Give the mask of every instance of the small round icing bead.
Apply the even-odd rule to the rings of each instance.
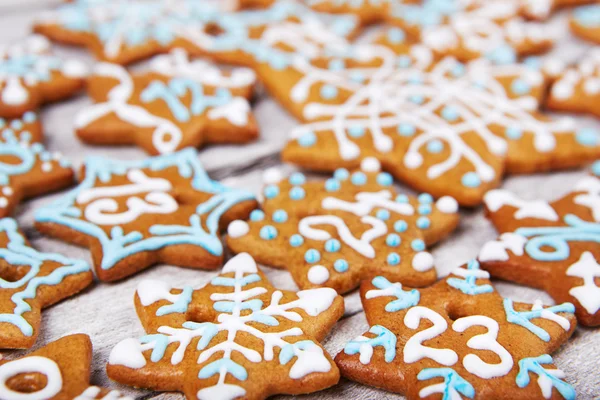
[[[419,229],[428,229],[430,226],[430,222],[429,218],[425,217],[419,217],[417,220],[416,224]]]
[[[420,204],[418,207],[418,213],[421,215],[427,215],[431,214],[432,210],[432,208],[430,204]]]
[[[354,185],[359,186],[366,184],[367,180],[367,179],[366,175],[362,172],[354,172],[351,177],[351,181]]]
[[[416,128],[414,125],[405,123],[401,123],[397,128],[398,133],[402,136],[408,137],[413,136],[416,132]]]
[[[415,270],[422,272],[429,270],[434,267],[434,260],[431,254],[427,252],[422,251],[414,255],[412,262],[412,265]]]
[[[457,120],[459,116],[458,112],[455,108],[450,106],[447,106],[442,109],[442,117],[446,120],[452,122],[456,121]]]
[[[232,238],[238,238],[246,235],[249,231],[249,226],[247,222],[245,221],[239,220],[235,220],[228,225],[227,231],[228,235]]]
[[[423,104],[425,100],[424,96],[420,95],[412,95],[409,97],[409,101],[415,104],[419,104],[417,105]]]
[[[339,71],[344,69],[345,67],[345,63],[343,60],[339,59],[334,59],[328,62],[328,69],[332,71]]]
[[[517,58],[516,53],[514,49],[508,45],[502,45],[484,55],[487,58],[496,64],[511,64],[515,63]]]
[[[460,63],[457,62],[452,68],[451,70],[451,74],[455,77],[457,78],[462,76],[465,74],[466,70],[464,64]]]
[[[524,95],[530,93],[531,89],[530,85],[524,80],[522,79],[516,79],[511,83],[511,88],[512,92],[518,95]]]
[[[600,160],[595,162],[594,162],[591,169],[593,174],[596,176],[600,177]]]
[[[307,132],[298,138],[298,142],[300,146],[305,147],[312,147],[316,142],[316,136],[314,132]]]
[[[0,118],[0,129],[4,128],[6,125],[6,120],[4,118]]]
[[[467,187],[474,188],[478,188],[481,184],[481,180],[479,176],[474,172],[467,172],[469,173],[464,174],[461,180],[462,184]]]
[[[326,251],[331,253],[339,251],[341,247],[341,244],[339,240],[335,239],[330,239],[325,242],[325,246],[324,246]]]
[[[267,184],[276,184],[280,182],[282,180],[283,176],[280,168],[274,167],[273,168],[269,168],[263,172],[262,178],[264,183]]]
[[[306,178],[305,175],[299,172],[296,172],[291,175],[289,179],[289,183],[293,185],[302,185],[306,182]]]
[[[373,157],[365,157],[361,162],[361,169],[362,171],[371,173],[378,172],[381,170],[381,166],[380,161]]]
[[[32,123],[36,121],[37,120],[37,116],[34,112],[28,111],[23,116],[23,121],[27,123]],[[1,123],[0,125],[1,127]]]
[[[358,71],[352,71],[350,75],[350,80],[356,83],[363,83],[365,80],[365,75]]]
[[[349,266],[348,262],[344,259],[339,259],[334,262],[334,269],[338,272],[342,273],[347,271],[349,267]]]
[[[385,221],[389,219],[390,217],[390,212],[386,209],[379,209],[376,213],[376,217],[381,220]]]
[[[392,44],[399,44],[403,42],[404,42],[406,36],[404,31],[402,29],[394,27],[395,28],[390,28],[387,33],[387,37],[388,41]]]
[[[274,211],[272,218],[274,222],[279,223],[283,223],[287,221],[288,217],[288,215],[286,211],[281,209]]]
[[[276,238],[278,234],[277,229],[271,225],[267,225],[262,227],[259,234],[262,239],[267,240],[272,240]]]
[[[264,191],[264,195],[267,199],[271,199],[277,197],[279,194],[279,190],[278,186],[274,185],[269,185],[265,187]]]
[[[389,254],[388,253],[387,260],[388,265],[393,266],[395,266],[399,264],[401,260],[401,259],[400,255],[394,252]]]
[[[394,230],[399,233],[403,233],[404,232],[408,229],[408,225],[406,221],[402,220],[399,220],[394,223]]]
[[[382,186],[391,186],[393,183],[393,178],[391,174],[384,172],[378,174],[377,179],[377,183]]]
[[[317,285],[325,283],[329,278],[330,274],[328,270],[323,266],[319,265],[315,265],[309,269],[307,276],[308,280],[312,283]]]
[[[418,251],[419,252],[425,250],[425,243],[420,239],[416,239],[411,242],[411,247],[414,251]]]
[[[399,235],[394,233],[390,233],[386,238],[386,244],[391,247],[396,247],[400,245],[401,241],[401,239]]]
[[[344,168],[338,168],[340,169],[336,169],[334,173],[334,178],[340,181],[343,181],[348,179],[350,175],[348,170]]]
[[[335,86],[327,84],[322,86],[320,90],[320,94],[323,99],[330,100],[338,96],[338,90]]]
[[[408,203],[409,201],[409,199],[407,195],[403,194],[400,194],[396,196],[395,201],[399,203]]]
[[[294,187],[290,190],[289,195],[292,200],[300,200],[304,198],[306,193],[305,194],[305,190],[301,187],[297,186],[295,187]]]
[[[412,65],[412,59],[407,55],[402,55],[398,57],[398,61],[397,62],[399,67],[402,68],[406,68]]]
[[[328,179],[327,179],[325,183],[325,190],[329,192],[335,192],[339,190],[341,186],[340,182],[336,179],[332,178]]]
[[[320,253],[318,250],[314,249],[310,249],[305,252],[305,253],[304,257],[306,262],[312,264],[320,261],[321,257]]]
[[[16,119],[12,121],[10,126],[11,126],[12,129],[19,130],[23,129],[23,122],[20,120]]]
[[[600,142],[600,137],[598,132],[593,129],[589,128],[585,128],[579,130],[576,134],[576,138],[577,142],[585,146],[597,146]]]
[[[506,130],[506,135],[509,139],[516,140],[520,139],[523,135],[523,134],[522,130],[517,127],[508,127]]]
[[[433,199],[434,200],[432,195],[428,193],[421,193],[418,197],[418,201],[423,204],[429,204],[433,203]]]
[[[455,213],[457,212],[459,207],[457,202],[453,197],[449,196],[442,196],[436,203],[436,208],[443,213],[449,213],[447,214]]]
[[[443,142],[437,139],[436,139],[429,141],[427,145],[427,150],[429,153],[436,154],[440,153],[443,149],[444,147]]]
[[[301,246],[304,242],[304,238],[300,235],[299,234],[295,234],[291,236],[289,242],[292,247],[297,247]]]
[[[353,125],[348,129],[348,133],[351,137],[356,138],[358,138],[363,137],[366,131],[364,127],[359,125]]]

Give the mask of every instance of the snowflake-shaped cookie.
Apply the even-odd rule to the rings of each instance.
[[[205,143],[243,143],[254,139],[259,135],[255,119],[251,114],[248,99],[252,93],[252,87],[255,82],[255,75],[250,69],[234,69],[230,75],[223,74],[215,65],[200,60],[190,61],[184,49],[176,49],[170,54],[156,57],[151,63],[151,72],[140,74],[131,74],[124,68],[116,64],[101,63],[95,68],[88,85],[88,93],[96,103],[79,112],[75,118],[76,134],[87,143],[100,144],[123,144],[136,143],[151,154],[166,154],[190,146],[197,147]]]
[[[57,400],[63,399],[84,400],[102,399],[107,400],[134,400],[130,397],[122,396],[118,391],[101,388],[89,385],[90,367],[92,360],[92,344],[89,337],[84,334],[76,334],[61,338],[31,353],[24,357],[12,360],[0,360],[0,399],[34,399]]]
[[[501,297],[490,284],[488,273],[479,269],[478,261],[470,261],[468,265],[454,270],[449,277],[426,289],[410,289],[379,276],[361,285],[361,297],[371,330],[348,343],[335,359],[343,375],[349,379],[403,394],[409,399],[431,398],[440,399],[517,399],[575,399],[575,390],[561,379],[566,375],[554,366],[551,353],[568,340],[577,325],[570,303],[547,307],[538,302],[531,304],[517,303]]]
[[[541,289],[547,291],[557,302],[568,301],[575,304],[578,321],[583,325],[592,326],[600,325],[600,178],[590,176],[578,182],[573,191],[564,197],[554,202],[524,200],[505,190],[489,191],[485,198],[485,204],[491,220],[501,234],[499,238],[486,244],[478,255],[483,268],[489,271],[493,276]]]
[[[71,59],[64,60],[50,54],[50,44],[43,36],[33,35],[22,41],[12,44],[0,45],[0,117],[16,118],[28,111],[34,110],[44,103],[60,100],[70,96],[83,87],[85,77],[87,73],[87,67],[79,61]]]
[[[343,299],[331,288],[323,288],[293,292],[277,290],[271,286],[250,255],[240,254],[229,261],[224,267],[221,274],[202,289],[194,289],[190,286],[176,290],[163,281],[143,281],[138,287],[135,299],[138,315],[148,335],[141,338],[124,340],[113,349],[108,362],[107,373],[111,379],[130,385],[165,391],[182,391],[188,399],[221,400],[238,398],[261,399],[278,393],[297,394],[314,392],[336,384],[339,378],[339,372],[332,360],[319,343],[343,314]]]
[[[283,71],[275,71],[266,79],[288,82],[287,86],[279,85],[277,89],[281,96],[288,96],[289,110],[306,123],[292,131],[293,138],[281,153],[284,160],[315,170],[333,170],[340,167],[356,168],[363,157],[377,157],[384,168],[398,179],[435,196],[452,195],[461,205],[472,206],[480,203],[485,192],[498,185],[504,171],[520,173],[569,167],[585,163],[600,156],[600,135],[585,129],[576,132],[571,119],[549,119],[538,112],[539,100],[544,92],[545,78],[540,70],[528,65],[495,65],[483,59],[463,64],[450,57],[435,63],[432,52],[421,46],[408,46],[392,32],[375,44],[353,46],[342,54],[329,56],[313,61],[297,58],[291,67]]]
[[[0,348],[29,348],[34,344],[39,333],[39,328],[41,321],[41,310],[82,290],[92,282],[93,277],[89,267],[84,261],[70,259],[59,254],[45,253],[39,252],[29,246],[24,236],[18,229],[16,221],[10,218],[0,219]]]
[[[22,118],[7,120],[0,118],[0,218],[10,215],[14,210],[21,200],[37,196],[64,188],[72,184],[74,179],[74,174],[69,162],[58,152],[50,153],[39,142],[42,138],[41,127],[34,112],[26,112]]]
[[[437,278],[432,256],[426,250],[426,246],[438,242],[451,232],[458,224],[458,204],[452,197],[443,197],[435,203],[431,195],[424,193],[417,197],[398,193],[392,186],[393,180],[390,174],[381,171],[377,159],[364,159],[361,170],[351,172],[340,168],[328,181],[307,181],[302,173],[294,173],[287,179],[279,181],[272,179],[263,191],[264,201],[262,209],[253,211],[248,222],[236,221],[229,225],[227,243],[229,248],[236,252],[249,252],[262,264],[288,269],[300,288],[328,286],[342,294],[356,288],[362,279],[378,275],[383,275],[418,288],[433,283]]]
[[[572,32],[576,35],[586,40],[596,43],[600,43],[600,4],[594,4],[592,5],[582,6],[573,11],[570,21],[570,27]]]
[[[79,186],[61,198],[37,210],[36,217],[36,227],[42,232],[78,244],[90,247],[99,279],[109,281],[121,279],[158,262],[162,262],[194,268],[217,268],[221,263],[223,248],[219,238],[220,229],[231,220],[246,216],[256,205],[253,195],[248,192],[227,188],[209,178],[199,162],[195,149],[186,149],[170,155],[159,156],[140,161],[119,161],[96,157],[87,159]]]

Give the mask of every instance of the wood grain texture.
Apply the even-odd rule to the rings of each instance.
[[[133,294],[138,283],[144,279],[168,279],[175,285],[194,284],[201,285],[209,281],[216,273],[160,265],[151,268],[124,281],[111,284],[97,283],[86,291],[45,311],[43,315],[43,328],[35,349],[68,334],[82,332],[90,335],[94,344],[92,384],[116,388],[138,399],[182,399],[179,394],[160,394],[129,388],[109,381],[105,372],[105,364],[112,347],[122,339],[144,335],[133,306]],[[278,152],[285,142],[288,130],[296,123],[289,115],[263,93],[253,106],[263,133],[259,142],[245,146],[212,146],[201,151],[200,159],[214,178],[223,179],[229,185],[260,192],[262,171],[266,167],[279,165]],[[146,154],[134,147],[93,147],[84,145],[73,135],[72,116],[89,101],[83,96],[73,100],[44,108],[42,116],[46,133],[46,142],[50,150],[63,152],[77,165],[88,155],[100,155],[126,159],[142,159]],[[578,328],[572,340],[555,355],[556,364],[566,372],[568,381],[574,385],[581,400],[600,398],[600,330]],[[463,211],[461,224],[457,232],[433,250],[440,274],[445,275],[451,270],[475,256],[483,243],[496,237],[496,232],[480,210]],[[565,173],[512,177],[508,177],[503,186],[525,198],[554,199],[569,191],[574,180],[584,175],[583,171]],[[31,0],[14,2],[5,0],[0,3],[0,42],[9,42],[24,37],[29,31],[29,25],[37,13],[58,3],[58,0]],[[89,251],[43,237],[33,229],[33,211],[61,195],[55,194],[24,203],[19,209],[16,216],[20,224],[37,248],[91,261]],[[365,331],[368,327],[356,291],[346,296],[346,314],[325,341],[326,348],[333,355],[340,351],[346,342]],[[336,398],[357,399],[400,399],[400,396],[343,380],[337,387],[299,398],[325,400]],[[559,54],[564,61],[577,60],[589,47],[571,38],[566,32],[565,14],[552,21],[558,31],[565,33],[554,54]],[[550,305],[551,299],[543,292],[507,283],[496,282],[496,286],[502,295],[518,301],[533,302],[537,297]],[[287,272],[266,268],[265,271],[276,287],[284,289],[297,289]],[[57,46],[60,54],[77,57],[91,64],[93,60],[82,50]],[[600,126],[598,122],[591,119],[577,117],[582,126]],[[3,352],[3,357],[12,358],[25,354],[18,352]],[[292,171],[294,167],[282,166],[287,171]]]

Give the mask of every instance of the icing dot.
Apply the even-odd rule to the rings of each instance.
[[[391,247],[396,247],[400,245],[401,241],[401,240],[400,236],[394,233],[390,233],[386,238],[386,244]]]
[[[334,98],[338,96],[338,90],[335,86],[327,84],[322,86],[320,90],[320,94],[323,99],[329,100]]]
[[[405,41],[405,33],[402,29],[398,28],[392,28],[388,30],[387,35],[388,41],[392,44],[399,44]]]
[[[293,185],[303,185],[306,181],[304,174],[297,172],[291,175],[289,179],[289,183]]]
[[[328,252],[336,252],[340,250],[341,246],[341,244],[339,240],[335,239],[330,239],[325,242],[325,250]]]
[[[458,204],[456,200],[452,197],[450,196],[443,196],[437,201],[436,206],[441,212],[450,214],[451,213],[456,213],[458,210]]]
[[[390,217],[390,213],[388,210],[384,209],[381,209],[376,212],[376,217],[381,220],[388,220]]]
[[[270,168],[264,171],[263,175],[262,176],[263,182],[266,184],[274,184],[279,183],[282,179],[283,175],[280,169],[276,167],[272,168]]]
[[[412,61],[410,57],[406,55],[402,55],[398,57],[398,66],[401,68],[405,68],[409,67],[412,63]]]
[[[305,253],[304,257],[306,262],[312,264],[320,261],[321,257],[321,256],[319,251],[315,249],[310,249],[305,252]]]
[[[2,193],[6,196],[12,196],[14,193],[13,189],[11,187],[7,186],[6,186],[2,188]]]
[[[279,195],[279,190],[278,186],[274,185],[269,185],[265,187],[264,191],[264,195],[267,199],[271,199]]]
[[[43,151],[44,150],[42,145],[39,143],[34,143],[33,145],[32,143],[31,150],[35,153],[39,153]]]
[[[347,169],[343,168],[338,168],[334,173],[334,178],[341,181],[346,180],[349,178],[349,173]]]
[[[361,186],[367,183],[367,179],[366,175],[362,172],[356,172],[352,174],[351,181],[354,185]]]
[[[346,260],[342,259],[339,259],[334,262],[334,269],[338,272],[342,273],[347,271],[349,267],[348,263]]]
[[[317,265],[310,268],[307,275],[309,281],[314,284],[322,284],[328,280],[330,275],[328,270],[323,266]]]
[[[412,264],[413,268],[418,271],[423,272],[431,269],[434,265],[434,261],[433,257],[430,253],[422,251],[418,253],[413,257]]]
[[[328,69],[332,71],[339,71],[344,69],[345,68],[345,64],[343,60],[339,59],[332,59],[328,64]]]
[[[313,146],[316,142],[316,136],[314,132],[308,132],[304,134],[303,134],[298,140],[299,145],[303,147],[309,147]]]
[[[377,183],[382,186],[391,186],[393,183],[393,178],[390,173],[383,172],[378,174],[377,179]]]
[[[277,223],[282,223],[286,222],[288,218],[288,213],[287,215],[286,211],[279,209],[281,210],[276,210],[273,214],[273,215],[272,219]]]
[[[527,94],[531,91],[531,87],[530,86],[525,80],[521,79],[516,79],[511,83],[511,88],[512,92],[518,95],[523,95]]]
[[[42,162],[41,168],[43,172],[48,172],[52,171],[53,167],[51,163],[49,162],[44,162],[43,164]]]
[[[354,125],[349,128],[348,132],[351,137],[358,138],[364,136],[365,132],[365,128],[362,126],[358,125]]]
[[[437,139],[436,139],[429,141],[427,145],[427,150],[431,153],[435,154],[440,153],[443,149],[444,147],[443,142]]]
[[[262,227],[259,234],[262,239],[267,240],[271,240],[276,238],[278,234],[277,229],[274,227],[270,225],[265,225],[267,226]]]
[[[461,63],[457,63],[452,67],[451,72],[451,73],[454,77],[458,77],[463,76],[466,70],[465,65]]]
[[[455,108],[450,106],[447,106],[443,108],[442,113],[442,117],[446,120],[452,122],[457,120],[459,116],[458,112]]]
[[[404,232],[408,229],[408,225],[406,221],[402,220],[399,220],[394,223],[394,230],[399,233],[403,233]]]
[[[12,121],[10,126],[12,127],[10,128],[17,130],[21,130],[23,127],[23,122],[20,120],[16,119]]]
[[[0,118],[0,129],[4,128],[6,124],[6,120],[4,118]]]
[[[420,204],[418,208],[418,213],[422,215],[428,215],[432,212],[432,208],[430,204]]]
[[[497,64],[511,64],[516,62],[516,55],[515,50],[511,47],[507,45],[502,45],[491,51],[486,54],[486,58]]]
[[[351,80],[356,83],[361,83],[365,81],[365,77],[364,76],[361,72],[357,71],[352,71],[352,72],[350,75],[350,80]]]
[[[464,174],[461,180],[462,184],[467,187],[474,188],[479,187],[481,183],[481,180],[478,175],[474,172],[469,172],[465,174]]]
[[[228,230],[227,228],[228,235],[232,238],[238,238],[246,235],[249,231],[249,226],[247,222],[240,220],[235,220],[228,225]]]
[[[365,157],[361,162],[361,170],[362,170],[366,172],[379,172],[381,169],[381,165],[379,161],[375,158],[373,157]]]
[[[409,97],[409,101],[416,104],[423,104],[425,100],[423,96],[421,95],[412,95]]]
[[[592,173],[596,176],[600,177],[600,161],[597,161],[593,163],[592,168]]]
[[[297,186],[295,187],[294,187],[290,190],[289,195],[292,200],[300,200],[304,198],[305,196],[305,190],[302,188],[298,186]]]
[[[292,247],[297,247],[301,246],[304,242],[304,238],[300,235],[299,234],[295,234],[291,236],[289,242]]]
[[[433,201],[433,197],[431,194],[427,193],[421,193],[418,197],[418,201],[423,204],[431,204]]]
[[[409,199],[407,195],[403,194],[399,194],[398,196],[397,194],[395,201],[399,203],[408,203],[409,201]]]
[[[577,142],[585,146],[594,146],[598,145],[599,141],[599,136],[597,132],[593,129],[589,128],[579,130],[576,134],[576,138]]]
[[[5,197],[0,197],[0,208],[6,208],[8,204],[8,199]]]
[[[28,111],[30,112],[26,112],[23,116],[23,121],[26,123],[32,123],[36,121],[37,120],[37,116],[34,112]],[[0,125],[1,127],[1,123]]]
[[[331,178],[325,182],[325,187],[326,191],[331,192],[335,192],[339,190],[341,186],[340,182],[337,179]]]
[[[425,217],[420,217],[419,219],[418,217],[416,224],[419,229],[428,229],[430,226],[430,222],[429,218]]]
[[[420,239],[416,239],[411,242],[411,248],[415,251],[423,251],[425,248],[425,243]]]
[[[398,133],[402,136],[408,137],[412,136],[416,133],[416,129],[414,125],[403,123],[399,125],[397,129]]]
[[[394,252],[389,254],[388,253],[387,260],[388,265],[393,266],[395,266],[399,264],[401,260],[401,259],[400,255]]]
[[[506,130],[506,135],[509,139],[516,140],[520,139],[521,138],[523,134],[522,130],[517,127],[508,127]]]
[[[261,210],[256,209],[258,210],[253,210],[250,214],[250,220],[253,221],[261,221],[264,219],[265,215],[265,213]]]

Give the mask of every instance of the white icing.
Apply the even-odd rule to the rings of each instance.
[[[376,158],[372,157],[367,157],[361,161],[361,169],[365,172],[373,173],[378,172],[381,170],[381,163]]]
[[[460,267],[453,270],[451,274],[465,278],[470,277],[474,277],[477,279],[488,279],[491,277],[490,276],[489,272],[482,270],[478,269],[474,269],[460,268]]]
[[[478,258],[481,262],[494,261],[508,261],[510,257],[507,250],[509,250],[517,256],[523,256],[525,245],[528,239],[523,236],[513,233],[504,233],[499,238],[499,240],[491,241],[485,243],[480,252]]]
[[[248,224],[246,221],[240,220],[236,220],[231,222],[228,226],[227,231],[228,235],[232,238],[238,238],[247,235],[250,229]]]
[[[166,300],[172,303],[176,303],[181,295],[179,294],[172,294],[171,291],[173,287],[165,281],[159,280],[144,280],[137,286],[137,291],[140,301],[143,306],[148,306],[162,300]]]
[[[427,319],[434,325],[413,335],[406,343],[403,351],[404,357],[404,362],[410,364],[418,361],[424,358],[429,358],[440,364],[447,366],[453,366],[458,360],[458,355],[452,349],[441,349],[424,346],[423,342],[434,338],[440,335],[446,331],[448,326],[446,320],[436,312],[428,308],[419,306],[409,309],[404,318],[404,324],[411,329],[418,329],[420,324],[421,319]]]
[[[311,267],[308,271],[307,276],[309,282],[319,285],[325,283],[329,279],[330,275],[329,270],[325,267],[321,265],[316,265]]]
[[[519,198],[511,192],[504,190],[491,190],[485,194],[484,200],[487,207],[491,212],[495,212],[507,205],[517,208],[517,210],[514,215],[516,219],[535,218],[550,221],[559,221],[559,216],[549,203],[544,201],[539,200],[527,201]]]
[[[250,113],[250,105],[246,99],[239,97],[235,97],[229,102],[221,106],[215,107],[209,110],[207,114],[208,118],[214,120],[225,119],[235,126],[244,126],[248,124]]]
[[[532,306],[531,310],[534,311],[541,310],[541,318],[549,320],[554,322],[561,326],[567,332],[570,328],[570,323],[568,319],[555,313],[549,309],[545,309],[541,300],[537,299]]]
[[[101,392],[101,388],[94,386],[90,386],[81,394],[73,400],[96,400]],[[97,400],[133,400],[133,398],[128,396],[123,396],[120,392],[116,390],[112,390],[102,397]]]
[[[574,201],[577,204],[587,207],[591,210],[594,220],[600,223],[600,179],[593,177],[586,177],[578,182],[575,187],[575,191],[582,192],[586,192],[575,196]]]
[[[439,199],[438,199],[436,203],[436,207],[440,212],[448,214],[452,214],[457,212],[458,210],[458,203],[453,197],[449,196],[444,196]]]
[[[216,399],[223,400],[233,400],[242,397],[246,395],[246,390],[239,386],[231,384],[221,383],[220,384],[202,389],[197,392],[197,400],[212,400]]]
[[[283,178],[283,175],[280,168],[276,167],[271,167],[263,172],[262,178],[264,184],[276,184],[280,182]]]
[[[428,252],[418,252],[418,253],[414,255],[412,262],[412,266],[416,271],[423,272],[430,270],[434,267],[434,259],[432,255]]]
[[[349,212],[359,216],[365,216],[372,212],[375,208],[383,208],[396,213],[404,215],[414,215],[414,207],[410,204],[397,202],[392,199],[392,193],[386,189],[379,192],[361,192],[355,195],[356,202],[350,202],[333,197],[326,197],[322,202],[321,206],[327,210],[340,210]]]
[[[586,251],[581,256],[579,260],[568,268],[566,272],[566,276],[577,277],[583,279],[583,285],[574,287],[570,289],[569,294],[576,298],[581,305],[590,314],[596,314],[600,309],[600,288],[596,283],[596,279],[600,278],[600,265],[594,256],[592,252]]]
[[[133,369],[138,369],[144,367],[146,364],[146,360],[142,352],[151,347],[141,344],[137,339],[129,338],[118,343],[112,350],[110,354],[108,363],[111,365],[121,365]]]
[[[52,360],[45,357],[37,356],[28,357],[8,362],[0,366],[0,398],[7,400],[30,400],[47,399],[52,398],[61,392],[63,384],[62,375],[58,365]],[[8,380],[17,375],[26,373],[39,373],[46,376],[47,382],[46,386],[38,391],[27,393],[14,391],[7,386]]]

